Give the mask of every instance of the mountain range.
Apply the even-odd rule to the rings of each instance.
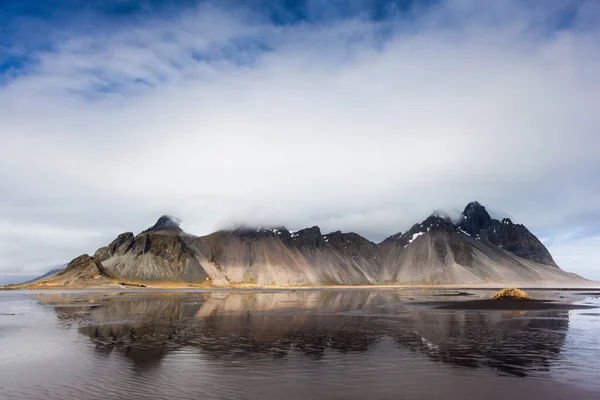
[[[292,232],[283,227],[238,228],[218,231],[205,236],[196,236],[184,232],[175,218],[161,216],[155,225],[136,235],[131,232],[122,233],[106,246],[100,248],[91,256],[85,254],[77,257],[64,268],[31,284],[43,287],[89,285],[160,283],[169,282],[223,286],[243,284],[290,286],[402,284],[472,284],[513,282],[532,283],[581,283],[586,281],[579,276],[560,269],[545,246],[523,225],[513,223],[510,219],[494,220],[480,203],[472,202],[467,205],[457,222],[442,214],[435,213],[405,232],[400,232],[377,244],[355,233],[334,232],[323,234],[317,225]]]

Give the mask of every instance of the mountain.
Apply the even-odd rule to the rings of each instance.
[[[457,224],[441,213],[435,213],[406,231],[395,234],[376,244],[357,234],[338,231],[325,234],[316,226],[292,232],[283,227],[240,228],[218,231],[205,236],[196,236],[184,233],[176,219],[165,215],[159,218],[156,224],[136,235],[130,232],[122,233],[106,246],[98,249],[93,256],[83,255],[75,259],[61,271],[36,282],[48,286],[113,282],[153,282],[158,286],[162,282],[223,285],[246,284],[289,286],[306,285],[357,285],[410,283],[417,284],[467,284],[513,282],[534,283],[584,283],[584,279],[559,268],[546,248],[527,228],[508,219],[497,220],[490,217],[485,208],[477,202],[467,204]]]
[[[22,283],[26,284],[31,283],[36,281],[41,280],[58,272],[63,268],[66,267],[67,264],[66,264],[61,267],[50,270],[42,275],[24,282]]]
[[[339,231],[324,235],[317,226],[293,232],[283,228],[240,229],[228,231],[219,231],[207,236],[189,239],[190,246],[196,251],[202,265],[214,265],[219,272],[221,280],[225,279],[230,282],[243,282],[260,284],[291,285],[325,285],[332,284],[349,285],[372,284],[377,282],[381,262],[378,246],[354,233],[343,233]]]
[[[434,214],[421,223],[414,225],[408,232],[392,236],[382,242],[381,247],[384,259],[381,281],[387,283],[403,282],[438,283],[461,283],[470,284],[494,282],[526,282],[530,283],[551,282],[570,282],[582,279],[576,275],[568,273],[558,268],[545,246],[523,225],[515,225],[508,218],[501,221],[492,219],[483,206],[476,202],[467,205],[456,225],[448,217]]]
[[[200,264],[195,253],[186,242],[186,237],[176,221],[167,216],[162,216],[154,226],[135,236],[130,232],[121,234],[106,247],[98,250],[93,257],[102,260],[103,265],[114,274],[125,280],[142,281],[180,281],[194,283],[202,283],[208,278],[208,274]]]
[[[542,264],[557,266],[548,250],[526,227],[520,224],[513,224],[510,219],[505,218],[500,221],[491,218],[484,207],[477,202],[473,202],[468,204],[461,216],[458,228],[464,233],[468,235],[485,241],[495,246],[500,247],[524,259],[533,261]]]

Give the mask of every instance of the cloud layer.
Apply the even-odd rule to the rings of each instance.
[[[317,224],[324,230],[357,231],[376,242],[425,218],[434,208],[458,213],[468,201],[477,199],[499,216],[509,216],[543,237],[562,268],[600,279],[600,259],[595,251],[600,233],[600,156],[600,113],[600,51],[599,8],[597,2],[464,1],[385,8],[376,15],[359,1],[352,13],[308,3],[303,19],[275,19],[252,8],[204,3],[162,15],[142,14],[118,24],[102,16],[95,31],[55,27],[49,31],[50,50],[31,50],[28,64],[4,74],[0,88],[0,127],[3,156],[0,160],[0,272],[25,273],[42,272],[81,253],[92,252],[122,231],[142,231],[163,213],[178,215],[187,231],[200,235],[236,223],[285,225],[292,229]],[[585,233],[565,238],[566,231]]]

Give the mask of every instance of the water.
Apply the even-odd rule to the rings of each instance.
[[[436,296],[450,292],[405,290],[343,291],[187,292],[104,292],[36,293],[0,292],[0,399],[287,399],[368,399],[495,398],[600,399],[600,335],[600,309],[564,311],[459,311],[435,310],[433,301],[465,301],[464,297]],[[531,295],[600,306],[600,299],[572,292],[539,291]],[[471,291],[478,298],[489,296],[488,291]]]

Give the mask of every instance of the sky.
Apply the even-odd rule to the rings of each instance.
[[[138,232],[152,225],[161,214],[177,215],[186,231],[199,235],[235,225],[284,225],[291,229],[317,225],[324,231],[355,231],[376,242],[423,220],[436,209],[456,215],[473,199],[486,206],[494,218],[508,217],[525,225],[544,242],[561,268],[600,280],[600,2],[594,0],[318,1],[252,1],[4,0],[0,8],[0,282],[21,280],[60,266],[81,253],[92,253],[124,231]]]

